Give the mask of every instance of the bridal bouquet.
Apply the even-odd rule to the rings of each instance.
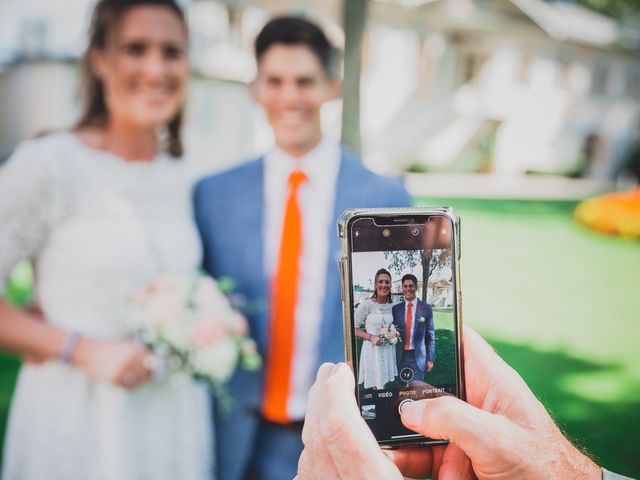
[[[398,331],[393,323],[383,323],[382,327],[381,325],[379,336],[383,338],[386,342],[392,345],[396,345],[401,339]]]
[[[261,363],[254,341],[247,336],[248,326],[245,317],[233,307],[228,297],[213,278],[199,273],[178,275],[161,274],[148,285],[135,292],[129,317],[129,329],[134,338],[139,341],[152,352],[153,364],[149,366],[156,376],[181,372],[206,381],[219,393],[238,364],[245,369],[258,369]]]

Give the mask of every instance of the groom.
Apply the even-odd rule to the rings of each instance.
[[[403,341],[396,344],[396,360],[401,380],[409,383],[414,379],[420,382],[424,381],[425,372],[431,371],[435,361],[435,333],[432,309],[429,304],[417,299],[416,295],[418,282],[416,277],[411,274],[407,274],[402,277],[402,288],[404,300],[392,307],[393,322]],[[402,369],[410,369],[412,374],[410,380],[405,380],[407,371],[403,376]]]
[[[313,23],[298,17],[281,17],[267,23],[255,41],[258,72],[253,88],[254,97],[263,108],[274,134],[275,146],[263,156],[229,171],[203,179],[195,189],[195,213],[204,248],[204,268],[215,277],[225,276],[234,279],[234,293],[247,299],[249,328],[264,359],[264,369],[257,372],[236,371],[227,388],[232,398],[231,411],[215,410],[216,478],[223,480],[259,479],[264,480],[294,478],[302,447],[301,434],[307,395],[321,363],[343,361],[343,334],[339,270],[340,243],[336,231],[336,220],[345,209],[360,207],[401,207],[409,205],[409,197],[400,183],[379,176],[367,170],[358,159],[321,134],[320,107],[339,93],[335,53],[323,32]]]

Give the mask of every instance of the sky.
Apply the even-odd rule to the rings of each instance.
[[[399,279],[404,275],[408,273],[412,273],[420,280],[422,276],[422,269],[421,264],[412,269],[406,267],[399,275],[389,269],[389,261],[385,259],[383,252],[358,252],[353,254],[352,260],[353,268],[352,273],[354,285],[358,284],[365,288],[372,288],[375,272],[381,268],[385,268],[391,271],[392,277],[392,282]],[[435,273],[433,279],[436,280],[442,278],[451,279],[451,268],[446,268]]]

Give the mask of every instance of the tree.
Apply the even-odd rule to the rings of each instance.
[[[362,60],[362,45],[368,7],[368,0],[343,0],[343,19],[345,35],[345,47],[343,93],[342,134],[342,143],[355,153],[361,153],[360,121],[360,83]]]
[[[412,269],[420,263],[422,266],[422,286],[423,284],[421,299],[427,303],[427,293],[428,281],[432,274],[437,270],[441,270],[451,265],[451,249],[428,249],[424,250],[384,251],[385,260],[389,260],[389,269],[399,275],[408,268]]]

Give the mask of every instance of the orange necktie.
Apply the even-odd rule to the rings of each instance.
[[[412,324],[412,307],[413,307],[412,303],[407,303],[406,322],[406,332],[404,346],[404,350],[410,350],[410,340]]]
[[[270,336],[266,366],[265,393],[263,407],[263,416],[270,421],[285,423],[289,421],[286,410],[289,388],[295,333],[295,310],[297,301],[298,285],[299,263],[303,245],[302,224],[302,217],[297,196],[300,185],[307,179],[303,172],[296,170],[289,175],[289,195],[287,200],[278,260],[271,290]]]

